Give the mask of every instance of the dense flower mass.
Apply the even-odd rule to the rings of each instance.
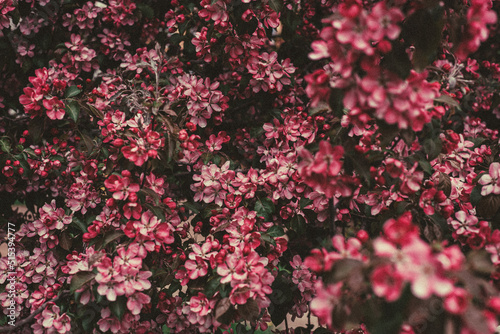
[[[429,333],[494,334],[500,319],[500,81],[499,35],[497,24],[500,3],[489,0],[446,1],[400,0],[100,0],[0,0],[0,233],[9,251],[0,260],[1,332],[48,334],[81,333],[385,333]]]

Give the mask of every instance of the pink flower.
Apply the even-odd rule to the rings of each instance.
[[[362,12],[364,13],[355,19],[350,19],[346,18],[342,20],[334,21],[333,26],[338,29],[336,34],[336,38],[340,44],[350,44],[355,50],[361,51],[367,55],[374,55],[374,50],[371,44],[369,30],[366,23],[366,12]]]
[[[47,111],[46,110],[47,115],[50,119],[54,120],[58,119],[59,120],[64,118],[65,112],[64,107],[65,109],[64,103],[61,101],[56,97],[51,97],[53,98],[43,100],[43,104]]]
[[[419,236],[419,232],[417,226],[412,223],[412,217],[411,212],[406,212],[397,219],[390,219],[386,221],[383,227],[384,233],[387,238],[391,241],[398,244],[402,245],[406,244],[410,242]]]
[[[119,275],[120,276],[115,276],[114,275],[113,280],[107,281],[109,282],[102,283],[98,286],[97,291],[100,295],[105,296],[110,301],[116,301],[117,296],[125,294],[123,290],[120,286],[120,282],[124,280],[123,276]]]
[[[311,310],[315,316],[317,316],[322,324],[327,324],[330,328],[333,325],[332,320],[332,312],[335,306],[339,303],[342,293],[342,289],[343,283],[341,282],[330,284],[325,287],[321,281],[317,281],[316,288],[317,295],[311,302],[310,306]]]
[[[490,165],[488,174],[483,174],[479,180],[478,183],[482,185],[481,194],[482,196],[486,196],[490,194],[496,194],[496,195],[500,194],[500,163],[495,162]]]
[[[451,224],[455,231],[459,235],[466,235],[479,232],[479,228],[476,226],[478,222],[478,218],[474,215],[470,215],[462,210],[455,213],[456,220],[450,219],[449,223]]]
[[[59,312],[60,310],[58,306],[52,303],[48,305],[46,309],[42,311],[43,322],[42,323],[43,327],[48,328],[50,328],[54,326],[54,322],[59,316]]]
[[[424,172],[416,170],[418,163],[415,163],[413,167],[405,174],[402,180],[402,184],[400,188],[401,193],[405,195],[410,195],[420,190],[422,182],[424,177]]]
[[[376,295],[385,299],[390,302],[397,300],[400,297],[404,281],[403,276],[396,271],[392,265],[387,264],[378,267],[372,272],[371,279],[372,287],[375,294]]]
[[[398,23],[403,21],[404,17],[400,10],[396,7],[391,8],[387,9],[385,2],[379,2],[372,8],[366,20],[368,28],[371,30],[371,35],[372,39],[377,41],[381,40],[385,37],[392,40],[396,39],[399,35],[401,28]]]
[[[221,283],[225,284],[234,281],[240,281],[246,279],[247,275],[245,268],[245,263],[243,259],[239,258],[234,254],[229,254],[231,255],[226,256],[225,262],[217,267],[217,274],[221,276]]]
[[[199,277],[202,277],[208,274],[207,273],[208,266],[204,260],[199,256],[198,257],[197,255],[195,260],[187,260],[184,265],[188,273],[189,278],[193,280]]]
[[[469,293],[463,288],[455,287],[451,293],[447,295],[444,301],[444,307],[449,313],[454,314],[463,314],[466,310],[468,306]]]
[[[99,325],[99,329],[103,332],[107,332],[109,330],[113,333],[118,333],[121,327],[119,319],[111,315],[111,312],[109,308],[105,308],[101,310],[101,319],[96,323]]]
[[[117,200],[126,200],[131,193],[137,193],[140,188],[139,184],[132,183],[129,177],[120,177],[119,175],[113,174],[106,179],[104,183],[106,187],[109,191],[113,192],[113,198]]]
[[[141,311],[144,304],[146,304],[150,303],[151,299],[149,296],[141,292],[138,292],[128,297],[127,302],[127,307],[130,312],[134,315],[138,315]]]
[[[310,169],[313,173],[322,174],[326,174],[329,176],[336,176],[340,172],[342,165],[340,160],[344,153],[343,146],[338,146],[332,147],[328,141],[321,141],[319,145],[320,149],[318,153],[315,155],[313,163]]]
[[[71,328],[71,321],[68,315],[64,314],[55,319],[53,323],[53,327],[56,329],[58,333],[62,334],[70,332]]]
[[[209,308],[210,304],[206,296],[202,293],[198,293],[198,296],[192,296],[189,302],[190,309],[191,311],[196,313],[201,316],[204,316],[208,314],[210,310]]]
[[[339,252],[329,252],[327,261],[335,262],[336,260],[348,258],[350,259],[354,259],[362,261],[364,259],[362,254],[360,252],[362,245],[360,241],[356,238],[350,238],[346,241],[344,237],[340,235],[337,235],[332,238],[332,245]]]

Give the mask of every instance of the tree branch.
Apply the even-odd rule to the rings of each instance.
[[[30,314],[27,318],[23,319],[15,324],[15,326],[11,326],[9,325],[1,327],[0,328],[0,333],[7,333],[12,332],[20,328],[29,323],[40,313],[51,303],[55,303],[56,302],[60,299],[68,294],[69,294],[69,290],[64,290],[55,298],[42,304],[37,310]]]

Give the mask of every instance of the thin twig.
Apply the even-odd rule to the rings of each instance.
[[[51,303],[55,303],[56,302],[64,296],[66,296],[69,292],[69,290],[64,290],[55,298],[42,304],[37,310],[30,314],[27,318],[23,319],[15,324],[15,326],[9,326],[11,325],[0,327],[0,333],[6,333],[14,331],[20,328],[29,323],[40,313]]]

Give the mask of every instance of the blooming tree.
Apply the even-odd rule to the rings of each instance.
[[[260,331],[295,333],[494,333],[500,316],[500,117],[500,36],[496,29],[499,4],[486,0],[389,0],[373,1],[351,0],[101,0],[0,0],[0,226],[5,236],[15,227],[14,253],[0,259],[0,302],[6,315],[15,315],[15,328],[6,316],[0,322],[0,332],[35,333],[252,333]],[[318,316],[320,326],[288,324],[288,320],[312,316]]]

